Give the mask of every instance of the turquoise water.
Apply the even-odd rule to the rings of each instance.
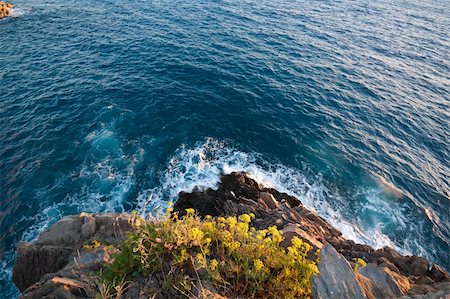
[[[449,177],[450,103],[449,6],[447,1],[271,1],[105,1],[15,0],[15,17],[1,20],[0,65],[0,197],[0,297],[18,296],[10,278],[15,245],[19,240],[32,240],[44,229],[65,215],[84,212],[144,210],[145,202],[151,197],[147,209],[163,208],[182,191],[216,186],[221,173],[245,170],[262,183],[295,195],[341,230],[347,238],[379,248],[388,244],[402,252],[421,255],[449,269]]]

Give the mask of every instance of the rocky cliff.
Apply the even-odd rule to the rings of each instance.
[[[311,251],[320,250],[319,275],[312,279],[313,298],[450,298],[450,275],[440,267],[418,256],[403,256],[391,248],[375,249],[343,238],[342,234],[317,214],[305,208],[298,199],[273,189],[263,188],[243,173],[233,173],[222,177],[222,181],[217,190],[195,191],[191,193],[181,193],[173,209],[183,215],[186,208],[194,208],[201,215],[226,216],[253,213],[256,217],[253,223],[257,228],[265,228],[275,224],[283,233],[286,245],[295,235],[311,245]],[[13,274],[13,280],[22,292],[22,298],[92,298],[99,292],[96,274],[103,265],[111,260],[111,251],[102,246],[95,247],[88,245],[97,240],[113,245],[118,244],[132,227],[133,216],[125,214],[82,214],[64,217],[32,243],[19,243]],[[122,298],[147,298],[153,296],[158,282],[137,277],[122,294]],[[198,292],[198,297],[213,298],[221,298],[218,294]],[[360,258],[368,264],[355,270],[355,262]]]

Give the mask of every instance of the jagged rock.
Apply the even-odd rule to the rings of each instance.
[[[17,287],[22,291],[38,281],[44,274],[56,272],[66,265],[69,257],[73,253],[73,248],[51,245],[40,245],[25,243],[19,243],[17,251],[17,255],[13,271],[13,280]]]
[[[48,273],[54,273],[62,269],[68,262],[70,257],[74,255],[79,248],[85,243],[96,240],[111,244],[116,244],[124,238],[124,232],[131,230],[130,216],[123,214],[102,214],[96,215],[83,214],[79,215],[66,216],[56,223],[48,230],[40,234],[39,238],[35,241],[30,243],[26,242],[21,242],[18,244],[16,261],[13,270],[13,280],[17,287],[22,291],[40,280],[42,276]]]
[[[364,291],[358,282],[352,268],[345,258],[336,251],[330,244],[326,244],[320,251],[319,275],[312,278],[312,290],[314,298],[319,299],[367,298]]]
[[[102,247],[89,251],[83,251],[76,256],[69,260],[63,268],[55,273],[50,273],[42,276],[41,279],[23,292],[21,298],[25,299],[44,298],[94,298],[98,290],[98,283],[91,273],[99,271],[102,264],[111,260],[111,256],[104,245]]]
[[[446,281],[450,280],[450,275],[441,267],[439,265],[433,264],[430,270],[430,274],[428,275],[433,281],[437,282]]]
[[[195,191],[191,193],[181,192],[173,210],[183,215],[186,208],[195,208],[201,216],[233,216],[245,213],[253,213],[257,216],[252,223],[259,229],[275,225],[284,232],[283,246],[289,246],[292,237],[297,236],[312,246],[312,251],[321,248],[321,255],[319,265],[320,274],[313,279],[313,290],[315,298],[392,298],[404,295],[414,298],[426,294],[427,298],[443,298],[450,293],[450,278],[447,272],[437,265],[431,265],[425,259],[415,256],[403,256],[390,247],[378,250],[343,238],[342,234],[316,213],[305,208],[299,200],[289,195],[270,188],[263,188],[243,173],[234,173],[222,176],[222,181],[216,190]],[[13,280],[22,292],[22,298],[77,298],[92,297],[99,292],[99,285],[91,273],[99,271],[104,263],[110,262],[112,253],[103,246],[93,250],[82,249],[83,244],[96,240],[109,244],[117,245],[125,236],[127,231],[131,229],[132,216],[123,214],[100,214],[92,215],[84,213],[78,216],[67,216],[56,223],[47,231],[42,233],[36,241],[29,243],[23,242],[18,245],[16,262],[13,271]],[[164,277],[147,276],[134,279],[124,292],[124,298],[161,298],[159,281]],[[355,272],[350,265],[353,258],[361,258],[370,264],[365,268],[359,268],[359,273]],[[220,296],[211,288],[207,288],[203,297]]]
[[[279,204],[275,199],[273,195],[267,192],[261,192],[260,194],[260,198],[265,204],[268,208],[273,209],[277,209],[279,208]]]
[[[361,276],[367,278],[367,280],[362,279],[364,286],[365,292],[368,297],[372,296],[374,298],[395,298],[406,294],[411,287],[409,282],[407,278],[396,273],[392,271],[386,267],[378,267],[375,263],[370,263],[365,267],[361,267],[358,269],[359,273],[358,278],[361,282]]]
[[[428,286],[425,289],[422,285],[417,290],[417,286],[416,286],[412,288],[416,288],[412,294],[411,293],[405,296],[402,296],[401,299],[450,299],[450,282],[446,282],[444,283],[439,283]]]

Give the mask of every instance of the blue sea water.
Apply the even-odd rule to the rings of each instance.
[[[32,240],[43,230],[65,215],[83,212],[122,211],[136,210],[145,213],[176,199],[178,191],[217,186],[221,172],[247,171],[260,182],[296,196],[342,231],[347,238],[379,248],[388,244],[403,253],[421,255],[449,270],[450,130],[450,6],[448,1],[415,0],[269,1],[265,0],[227,1],[206,0],[186,1],[108,1],[16,0],[13,18],[0,20],[0,192],[0,297],[16,297],[18,293],[11,280],[15,245],[21,240]]]

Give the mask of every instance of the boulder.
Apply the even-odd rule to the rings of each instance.
[[[94,240],[100,241],[104,243],[116,245],[125,237],[125,233],[131,229],[130,215],[108,213],[104,214],[92,215],[83,213],[79,215],[66,216],[56,223],[48,230],[40,234],[37,240],[33,242],[20,242],[17,247],[17,254],[15,264],[13,270],[13,280],[17,287],[22,291],[39,281],[45,274],[54,273],[62,269],[83,245]]]
[[[407,278],[396,273],[392,271],[386,267],[378,267],[375,263],[370,263],[363,267],[358,268],[359,275],[357,275],[360,282],[365,285],[364,290],[365,288],[366,295],[371,294],[375,298],[396,298],[400,296],[405,295],[411,287],[409,282]],[[361,276],[365,277],[367,279],[361,279]]]
[[[314,298],[319,299],[333,299],[356,298],[367,298],[363,289],[359,283],[352,268],[346,259],[335,250],[328,242],[320,251],[319,272],[318,276],[313,277],[312,282],[312,290]]]

